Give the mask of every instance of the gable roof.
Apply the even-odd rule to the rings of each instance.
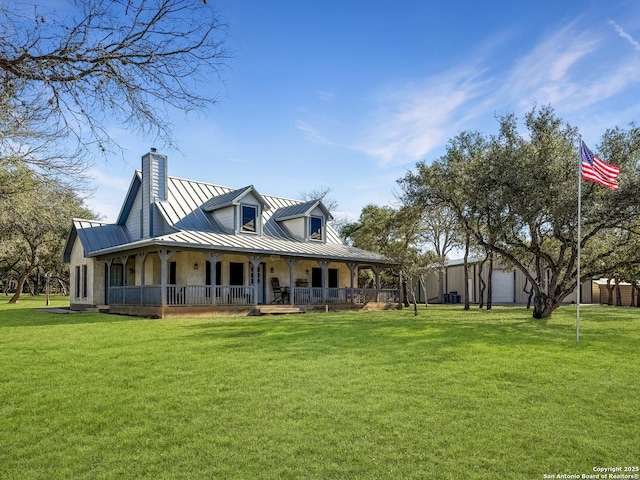
[[[314,209],[320,208],[328,221],[332,220],[333,218],[329,211],[324,205],[321,200],[313,200],[302,203],[296,204],[286,207],[280,208],[272,214],[276,221],[282,221],[302,217],[309,216]]]
[[[243,188],[231,191],[221,195],[215,196],[210,199],[201,206],[202,210],[209,212],[218,209],[233,205],[237,205],[245,196],[251,193],[261,204],[264,209],[268,210],[270,206],[262,196],[258,192],[252,184]]]
[[[63,255],[63,261],[70,262],[71,251],[77,237],[79,237],[85,251],[85,255],[89,255],[93,252],[116,246],[126,245],[132,241],[128,231],[125,226],[92,220],[73,219],[72,228],[67,238]]]
[[[140,171],[136,170],[132,179],[124,201],[117,219],[116,224],[120,225],[124,225],[130,213],[137,194],[141,186],[142,182],[142,175]]]

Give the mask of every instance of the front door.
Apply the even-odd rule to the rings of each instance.
[[[257,304],[265,304],[266,290],[264,281],[265,275],[265,267],[266,269],[265,263],[260,263],[258,266],[257,273],[258,299]],[[254,286],[253,270],[252,266],[253,265],[249,264],[251,271],[251,278],[250,285]]]

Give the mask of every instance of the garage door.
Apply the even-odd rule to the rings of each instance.
[[[514,303],[514,275],[512,271],[507,272],[494,270],[492,277],[492,299],[493,303]]]

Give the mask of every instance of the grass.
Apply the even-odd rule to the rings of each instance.
[[[413,318],[411,310],[214,319],[151,320],[96,314],[56,314],[32,308],[44,306],[44,298],[23,298],[17,306],[0,303],[0,479],[196,479],[209,478],[426,479],[541,479],[546,474],[592,474],[594,467],[638,465],[640,461],[640,310],[610,307],[581,307],[581,343],[575,344],[575,308],[565,307],[547,321],[534,321],[526,309],[497,307],[492,312],[433,306]]]

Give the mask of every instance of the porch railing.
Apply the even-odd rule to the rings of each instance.
[[[251,286],[222,286],[188,285],[168,285],[167,290],[167,305],[171,306],[194,305],[209,305],[214,303],[221,305],[254,305],[255,289]],[[377,289],[354,288],[330,288],[306,287],[293,287],[293,294],[294,304],[303,305],[345,304],[349,303],[360,304],[376,301],[391,303],[396,303],[400,301],[399,291],[395,289],[382,289],[378,293]],[[109,287],[109,303],[113,305],[145,305],[154,306],[161,305],[161,286],[153,285],[151,286],[115,286]],[[215,296],[215,301],[211,298],[212,292]]]

